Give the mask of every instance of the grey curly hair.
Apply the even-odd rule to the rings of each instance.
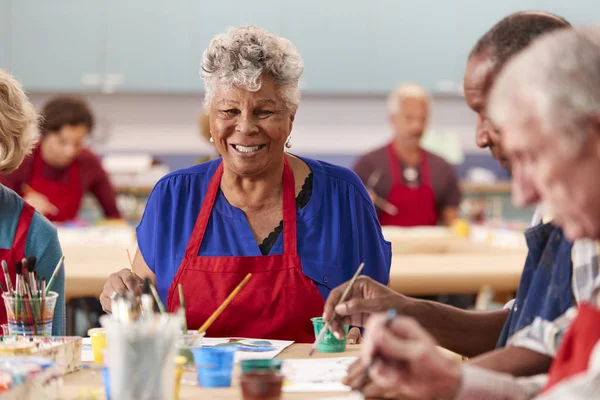
[[[7,71],[0,69],[0,173],[10,173],[17,169],[25,157],[29,154],[36,143],[38,137],[37,126],[38,118],[34,108],[26,96],[20,83],[13,78]]]
[[[271,77],[279,88],[289,110],[295,113],[300,101],[299,79],[303,70],[303,59],[293,44],[287,39],[277,36],[262,28],[250,25],[237,28],[230,28],[225,33],[217,35],[213,38],[203,55],[201,73],[206,85],[206,91],[204,104],[205,108],[209,108],[216,89],[219,85],[235,86],[251,91],[258,91],[261,87],[261,80],[264,75]]]

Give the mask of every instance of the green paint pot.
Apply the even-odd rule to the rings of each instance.
[[[328,353],[344,352],[346,348],[346,341],[349,329],[349,327],[345,325],[344,330],[346,334],[343,340],[339,340],[328,330],[325,334],[323,338],[318,344],[317,349],[319,352]],[[325,327],[325,323],[321,317],[311,319],[315,333],[315,337],[318,337],[320,332]]]

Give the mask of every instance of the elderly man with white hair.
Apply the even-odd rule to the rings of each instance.
[[[501,136],[504,150],[510,161],[512,168],[527,179],[513,181],[515,185],[533,182],[544,203],[553,213],[555,222],[561,226],[569,240],[586,238],[600,240],[600,182],[596,180],[600,165],[600,28],[576,30],[561,30],[543,37],[509,63],[495,83],[489,102],[489,119]],[[412,319],[400,317],[388,322],[385,316],[376,316],[369,321],[362,358],[364,365],[375,364],[369,368],[369,376],[382,387],[399,389],[414,399],[460,399],[519,400],[535,398],[540,400],[571,399],[600,399],[600,278],[588,300],[568,312],[578,316],[568,330],[555,333],[555,340],[561,344],[549,374],[526,378],[517,378],[450,361],[437,351],[434,339]],[[515,192],[522,192],[523,188],[516,188]]]
[[[440,157],[422,149],[420,143],[428,122],[431,99],[429,93],[422,87],[413,83],[402,83],[390,95],[388,101],[388,110],[389,118],[395,134],[393,140],[384,146],[366,154],[359,159],[353,168],[370,191],[371,196],[378,211],[378,215],[381,225],[405,226],[431,226],[440,223],[450,226],[456,218],[461,196],[454,167]]]

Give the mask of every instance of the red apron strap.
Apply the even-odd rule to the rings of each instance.
[[[223,173],[223,165],[222,161],[212,177],[195,224],[189,241],[186,250],[185,256],[187,257],[191,255],[197,256],[206,231],[207,226],[217,195]]]
[[[284,163],[282,183],[283,199],[283,222],[284,248],[283,253],[289,255],[297,255],[297,242],[296,238],[297,234],[296,227],[296,211],[295,188],[295,182],[292,169],[289,164],[288,158],[284,156]]]
[[[296,235],[296,213],[295,190],[295,183],[293,173],[286,156],[284,159],[284,164],[282,182],[283,199],[284,243],[284,254],[297,254]],[[186,256],[190,255],[197,256],[201,246],[217,195],[223,173],[223,164],[221,163],[212,177],[208,188],[191,236],[186,249]]]
[[[399,160],[394,148],[394,142],[392,141],[388,146],[388,157],[390,172],[392,180],[392,186],[395,184],[401,184],[402,180],[400,175],[400,171]]]
[[[12,252],[17,255],[15,256],[19,259],[25,255],[25,247],[29,230],[35,210],[31,205],[24,201],[23,206],[17,227],[16,229],[12,247]]]

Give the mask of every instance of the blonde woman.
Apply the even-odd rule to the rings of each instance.
[[[50,222],[14,192],[0,184],[0,259],[7,262],[11,280],[15,283],[16,263],[26,257],[36,256],[36,270],[40,277],[45,277],[49,280],[56,265],[62,255],[56,229]],[[20,84],[7,72],[0,69],[0,174],[10,173],[17,169],[24,159],[32,150],[36,142],[37,135],[36,131],[37,117],[33,107],[27,98]],[[59,295],[53,322],[53,335],[65,335],[64,273],[60,272],[52,287]],[[0,307],[0,323],[8,322],[4,305]],[[4,275],[0,273],[0,282],[6,287]]]

